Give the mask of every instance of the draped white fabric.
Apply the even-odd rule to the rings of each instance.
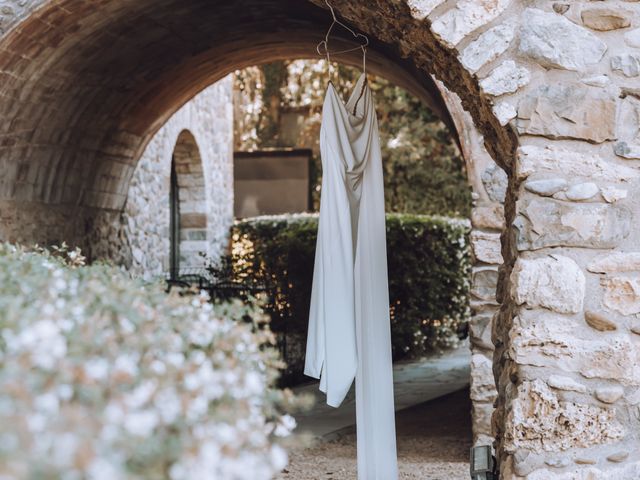
[[[360,77],[348,102],[344,103],[331,83],[328,88],[324,102],[320,142],[323,172],[319,226],[313,280],[305,366],[305,374],[320,379],[320,389],[327,394],[327,404],[337,407],[342,403],[355,377],[356,381],[356,396],[358,480],[397,480],[397,466],[386,253],[386,238],[383,181],[378,126],[373,98],[364,73]]]

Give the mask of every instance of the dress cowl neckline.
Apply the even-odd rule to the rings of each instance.
[[[368,83],[364,71],[359,77],[347,101],[345,102],[338,92],[333,82],[329,80],[326,95],[332,94],[337,101],[337,104],[350,116],[361,120],[366,114],[366,107],[362,108],[368,97]]]

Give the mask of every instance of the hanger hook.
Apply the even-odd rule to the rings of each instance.
[[[333,20],[326,33],[325,38],[317,44],[316,50],[318,54],[322,56],[326,55],[329,61],[329,53],[328,43],[331,32],[335,24],[338,24],[351,33],[355,39],[362,38],[364,39],[364,43],[362,43],[357,47],[349,49],[333,52],[334,55],[337,54],[345,53],[359,49],[362,49],[364,53],[369,45],[369,38],[364,34],[356,32],[337,18],[335,11],[329,0],[324,0],[331,13]],[[324,47],[324,53],[321,52],[321,47]]]
[[[334,21],[337,21],[337,18],[335,14],[334,10],[332,6],[329,2],[328,0],[325,0],[325,2],[328,7],[329,8],[332,15]]]

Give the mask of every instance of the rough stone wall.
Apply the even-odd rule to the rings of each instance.
[[[635,2],[474,2],[414,1],[414,14],[429,15],[432,30],[459,53],[463,65],[477,74],[482,92],[494,98],[494,112],[500,121],[518,131],[520,143],[505,193],[498,169],[487,169],[480,175],[492,203],[504,195],[507,227],[502,234],[503,265],[497,299],[502,306],[492,325],[493,369],[498,381],[497,411],[492,415],[503,479],[640,479],[639,447],[640,405],[640,276],[639,229],[640,91],[640,10]],[[501,260],[489,246],[497,239],[494,233],[474,230],[473,248],[476,258],[495,265]],[[491,323],[489,316],[482,323],[476,307],[472,328],[473,347],[491,349],[483,326]],[[495,220],[493,204],[475,206],[474,227],[485,230],[487,218]],[[473,355],[474,371],[488,365],[484,356]],[[477,276],[485,269],[475,268],[474,297],[482,297]],[[491,390],[478,383],[473,390],[490,396]]]
[[[181,232],[185,238],[180,238],[181,266],[197,266],[203,263],[197,252],[204,251],[211,259],[216,259],[227,247],[229,229],[233,219],[233,138],[232,79],[231,75],[204,90],[175,113],[153,138],[146,148],[133,174],[123,215],[124,236],[131,250],[131,271],[148,276],[156,276],[168,271],[170,244],[169,230],[170,210],[170,176],[172,159],[176,152],[181,205]],[[206,234],[203,240],[200,230],[192,228],[200,215],[205,215]],[[190,198],[194,196],[200,196],[201,189],[188,187],[199,186],[201,173],[204,175],[204,198]],[[193,141],[197,147],[197,153],[191,149]],[[201,161],[200,169],[195,161]],[[193,139],[181,141],[185,137]],[[197,157],[184,159],[190,155]]]

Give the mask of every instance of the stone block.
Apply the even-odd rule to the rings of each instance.
[[[543,136],[551,138],[571,138],[585,140],[597,143],[615,139],[616,111],[616,96],[613,91],[577,84],[552,84],[540,86],[520,100],[517,111],[517,128],[520,133]]]
[[[491,340],[492,321],[493,315],[489,314],[480,314],[472,316],[469,322],[469,336],[472,347],[479,349],[490,351],[494,350],[494,346]]]
[[[631,144],[640,143],[640,99],[628,95],[621,100],[618,111],[616,130],[617,138],[621,141]]]
[[[636,28],[636,29],[630,31],[626,33],[625,33],[624,37],[625,43],[629,46],[636,48],[640,48],[640,28]]]
[[[529,8],[523,14],[520,42],[520,52],[548,68],[553,67],[576,71],[582,71],[587,70],[589,66],[599,63],[607,49],[607,45],[595,35],[584,28],[573,23],[563,16],[537,9]]]
[[[550,200],[519,201],[519,213],[514,223],[518,233],[517,246],[519,250],[534,250],[547,247],[560,246],[599,248],[611,248],[616,246],[630,234],[632,215],[629,209],[620,205],[598,204],[594,203],[584,204],[574,204]]]
[[[511,285],[513,298],[518,305],[524,304],[528,307],[541,307],[562,313],[576,313],[582,311],[585,292],[585,278],[582,271],[575,261],[567,257],[559,255],[551,255],[544,257],[527,259],[522,257],[517,260],[511,274]]]
[[[569,391],[574,391],[580,393],[586,393],[587,390],[585,386],[570,377],[559,375],[550,375],[546,383],[551,387],[558,390]]]
[[[474,402],[472,405],[472,409],[471,413],[472,417],[472,424],[474,440],[474,445],[491,445],[493,441],[491,425],[492,416],[494,409],[492,404]]]
[[[640,159],[640,144],[630,144],[624,141],[620,141],[615,143],[614,148],[614,153],[618,156],[627,159],[631,159],[633,160]]]
[[[498,279],[498,269],[489,267],[487,268],[475,268],[472,274],[472,281],[471,294],[480,299],[495,302],[495,298]]]
[[[564,374],[579,374],[585,378],[612,381],[628,386],[640,386],[640,353],[627,333],[612,332],[593,339],[584,339],[579,336],[580,332],[588,333],[577,322],[564,316],[541,310],[523,310],[519,314],[510,333],[509,356],[519,365],[539,367],[551,369],[555,375]]]
[[[602,88],[610,85],[611,81],[609,77],[604,74],[597,75],[586,77],[581,79],[581,82],[587,85]]]
[[[480,37],[466,47],[462,53],[460,60],[465,67],[472,72],[475,72],[483,66],[496,58],[506,50],[512,42],[514,37],[514,26],[511,24],[503,24],[492,28],[483,33]]]
[[[601,279],[601,284],[604,290],[603,301],[604,306],[611,310],[619,313],[623,315],[631,315],[640,313],[640,276],[634,275],[632,276],[607,276]]]
[[[596,398],[602,402],[610,404],[614,403],[621,398],[624,394],[624,389],[619,386],[605,386],[597,389],[595,393]]]
[[[619,55],[613,56],[611,59],[611,66],[612,70],[616,71],[620,71],[624,76],[629,77],[637,77],[640,73],[640,56],[635,54],[626,53]]]
[[[412,17],[418,20],[422,20],[426,18],[434,9],[446,0],[407,0],[407,3],[410,9]]]
[[[474,353],[471,359],[471,372],[470,395],[472,401],[492,404],[497,395],[492,368],[492,359],[481,353]]]
[[[480,81],[480,85],[483,91],[488,94],[494,96],[499,96],[508,93],[513,93],[530,82],[531,77],[529,72],[526,68],[519,66],[512,60],[507,60],[497,67],[485,78]]]
[[[638,462],[614,468],[602,469],[590,466],[586,468],[582,467],[570,469],[559,473],[555,471],[547,469],[540,469],[533,472],[527,476],[527,480],[592,480],[635,480],[640,478],[640,462]]]
[[[586,448],[598,445],[614,443],[624,437],[625,429],[616,419],[615,410],[572,402],[560,401],[555,393],[541,380],[523,382],[518,386],[516,395],[511,404],[506,423],[505,436],[505,450],[510,453],[523,449],[538,453],[564,451],[576,448]]]
[[[477,260],[486,263],[499,265],[503,263],[503,258],[501,252],[500,234],[494,233],[489,233],[478,231],[472,231],[470,235],[471,244],[474,255]]]
[[[495,104],[492,110],[494,114],[497,118],[500,124],[503,126],[507,125],[512,119],[516,118],[517,112],[514,106],[508,102],[504,101]]]
[[[526,144],[518,149],[516,168],[516,173],[519,179],[524,179],[535,173],[546,172],[561,173],[567,177],[578,178],[588,178],[612,182],[626,182],[638,178],[640,173],[637,169],[609,162],[596,155],[583,153],[552,145],[541,147]]]
[[[493,163],[483,171],[481,175],[481,179],[490,199],[495,202],[504,203],[506,195],[506,191],[508,183],[508,179],[507,175],[502,168],[498,167],[495,163]]]
[[[465,36],[498,17],[510,4],[512,0],[486,0],[482,2],[475,0],[459,0],[455,7],[445,13],[434,21],[432,25],[432,30],[436,36],[440,37],[447,46],[453,47],[461,41]]]
[[[562,178],[548,178],[550,179],[530,180],[525,183],[524,188],[528,191],[543,196],[547,197],[564,190],[568,187],[568,182]]]
[[[180,215],[180,228],[195,228],[197,229],[206,228],[207,224],[207,219],[206,214],[200,213],[184,213]]]
[[[614,252],[596,257],[587,267],[587,270],[594,273],[610,273],[621,272],[640,271],[640,252]]]
[[[577,201],[582,201],[587,200],[592,198],[599,193],[599,187],[595,183],[591,182],[581,183],[575,184],[569,187],[564,193],[568,200]]]
[[[473,227],[483,229],[503,230],[504,224],[504,210],[502,205],[498,203],[478,206],[472,209],[471,220]]]
[[[630,12],[622,9],[603,8],[599,8],[587,8],[581,11],[581,18],[584,25],[594,30],[601,31],[609,31],[628,27],[631,25],[630,16]]]
[[[585,312],[585,321],[588,325],[596,330],[601,331],[612,331],[617,330],[617,326],[615,322],[611,321],[607,316],[601,313],[589,310]]]
[[[625,199],[628,194],[628,190],[612,186],[601,187],[601,194],[604,199],[609,203],[614,203],[621,200]]]

